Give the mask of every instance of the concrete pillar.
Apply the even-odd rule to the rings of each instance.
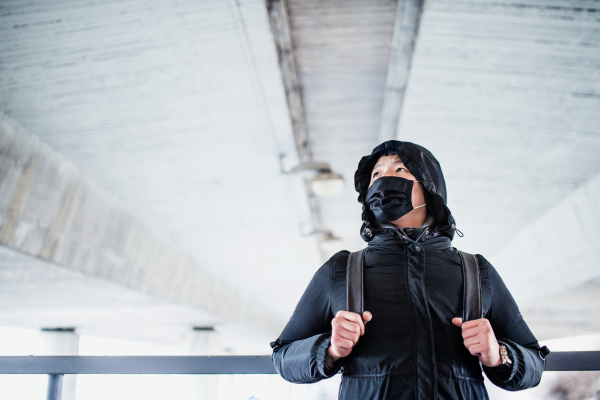
[[[222,348],[222,339],[221,334],[212,327],[194,327],[184,338],[184,342],[183,346],[187,354],[192,355],[224,355],[225,353]]]
[[[79,355],[79,335],[75,333],[75,328],[44,328],[41,335],[42,339],[42,350],[44,355]],[[62,400],[75,400],[76,388],[76,375],[65,375],[63,381],[62,396]]]
[[[222,339],[221,334],[212,327],[196,327],[184,337],[182,348],[183,352],[187,355],[226,355],[222,348]],[[217,400],[219,397],[219,375],[195,375],[190,377],[190,384],[193,395],[190,397],[200,400]]]

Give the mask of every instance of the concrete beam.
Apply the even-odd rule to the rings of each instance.
[[[567,290],[550,295],[535,301],[526,303],[520,310],[529,327],[539,340],[595,334],[600,332],[600,277]]]
[[[397,131],[402,110],[404,98],[408,82],[413,53],[418,34],[421,16],[423,10],[424,0],[399,0],[397,10],[392,43],[392,48],[386,84],[379,131],[379,142],[397,138]]]
[[[193,306],[168,302],[141,293],[137,290],[74,270],[57,265],[0,245],[0,325],[33,329],[46,328],[76,328],[77,334],[108,337],[120,339],[174,345],[195,326],[214,326],[218,324],[216,317]],[[229,342],[237,343],[237,336],[228,335]],[[262,344],[272,339],[267,337]]]
[[[5,114],[0,114],[0,214],[0,245],[5,246],[56,265],[130,288],[163,301],[196,307],[216,317],[220,323],[240,325],[273,335],[277,334],[284,323],[251,298],[244,298],[231,286],[214,276],[183,251],[169,238],[148,227],[115,198],[82,175],[77,168]]]
[[[283,84],[285,89],[287,102],[300,164],[307,164],[313,161],[310,143],[306,125],[302,94],[297,74],[297,68],[292,40],[290,18],[286,0],[269,0],[267,4],[271,26],[277,51]],[[321,209],[319,200],[312,190],[308,181],[304,179],[303,186],[310,213],[311,231],[318,231],[325,230],[321,213]],[[321,249],[321,258],[325,261],[328,257]],[[298,186],[298,179],[294,184]],[[294,192],[299,192],[297,187]]]
[[[567,197],[534,222],[515,235],[511,242],[499,252],[489,259],[499,272],[511,292],[526,314],[534,316],[539,309],[546,322],[545,326],[547,331],[541,332],[543,337],[556,337],[568,335],[591,333],[595,329],[600,330],[600,325],[584,322],[593,315],[584,316],[585,312],[581,313],[582,318],[578,326],[572,324],[572,319],[564,318],[584,304],[596,310],[600,304],[600,294],[593,297],[587,296],[585,301],[579,296],[574,296],[581,288],[597,288],[597,280],[600,276],[600,236],[597,231],[600,221],[600,175],[597,175],[574,191]],[[554,314],[546,312],[557,298],[565,306],[561,309],[554,307]],[[591,294],[595,290],[586,290]]]
[[[278,55],[278,59],[283,81],[295,139],[299,157],[301,162],[306,163],[312,161],[312,155],[310,149],[305,120],[302,97],[297,75],[297,68],[294,54],[288,8],[286,0],[269,0],[267,4],[269,13],[270,22]]]

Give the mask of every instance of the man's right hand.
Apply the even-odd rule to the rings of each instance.
[[[367,311],[363,313],[363,319],[361,319],[359,314],[346,311],[338,311],[335,317],[332,321],[332,330],[331,343],[328,352],[334,362],[349,355],[361,336],[365,334],[365,324],[372,319],[372,314]]]

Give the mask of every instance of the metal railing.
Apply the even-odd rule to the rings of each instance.
[[[60,400],[62,391],[62,379],[65,374],[272,374],[276,373],[270,356],[0,356],[0,374],[45,374],[49,376],[48,385],[47,400]],[[586,352],[554,352],[549,354],[546,360],[546,371],[591,371],[600,370],[600,351],[590,351]]]

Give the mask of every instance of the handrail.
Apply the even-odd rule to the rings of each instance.
[[[546,358],[545,371],[600,371],[600,351],[575,351],[573,352],[551,352]]]
[[[276,373],[270,356],[0,356],[0,374],[272,374]]]
[[[0,356],[0,374],[272,374],[276,373],[270,356]],[[580,352],[552,352],[547,356],[545,371],[589,371],[600,370],[600,351],[584,351]]]
[[[276,374],[274,366],[270,356],[0,356],[0,374],[49,374],[47,400],[61,400],[63,375],[68,374]],[[586,351],[582,352],[552,352],[546,357],[545,371],[589,371],[600,370],[600,351]]]

